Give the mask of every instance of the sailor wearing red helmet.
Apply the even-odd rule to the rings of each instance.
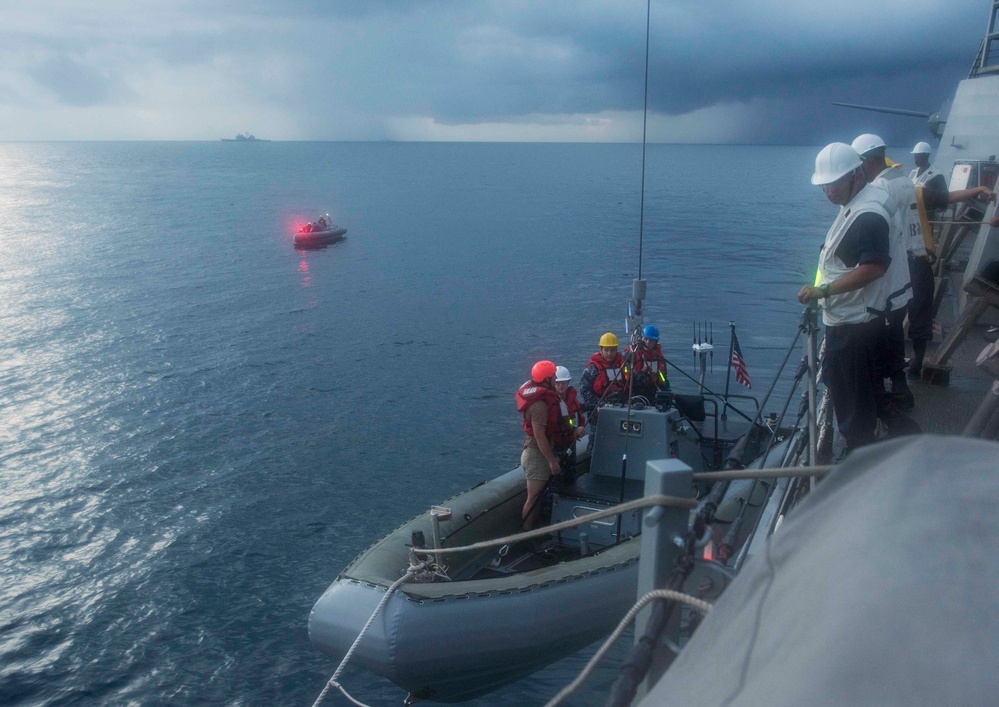
[[[526,434],[522,447],[521,464],[526,476],[527,494],[522,512],[524,529],[532,529],[540,516],[539,498],[551,476],[560,474],[560,464],[554,452],[553,440],[559,432],[564,405],[555,390],[556,365],[550,361],[544,360],[536,363],[532,369],[531,379],[521,385],[516,394],[517,409],[523,415],[523,428]]]

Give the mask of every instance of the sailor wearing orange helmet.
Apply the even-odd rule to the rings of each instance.
[[[560,430],[564,406],[555,389],[556,364],[547,360],[541,360],[532,367],[531,379],[522,384],[516,394],[517,409],[523,415],[523,428],[526,434],[522,447],[521,464],[526,476],[527,494],[522,512],[525,529],[531,529],[536,524],[541,510],[538,501],[550,477],[560,473],[560,464],[556,456],[553,443]]]

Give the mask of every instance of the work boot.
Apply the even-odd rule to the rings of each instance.
[[[893,376],[891,380],[891,399],[900,409],[905,410],[913,409],[915,405],[914,397],[907,383],[904,375],[900,373]]]

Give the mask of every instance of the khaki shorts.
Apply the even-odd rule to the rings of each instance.
[[[522,453],[521,460],[521,464],[524,469],[526,478],[530,480],[547,481],[551,475],[549,464],[539,449],[533,445],[525,448]]]

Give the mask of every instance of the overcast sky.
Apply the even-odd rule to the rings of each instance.
[[[88,0],[0,0],[0,140],[214,140],[243,131],[278,140],[412,140],[641,141],[646,0]],[[986,30],[991,1],[981,0],[656,0],[652,3],[649,140],[665,142],[821,144],[865,132],[878,132],[893,146],[930,138],[924,119],[891,117],[830,106],[832,100],[935,112],[968,74]]]

